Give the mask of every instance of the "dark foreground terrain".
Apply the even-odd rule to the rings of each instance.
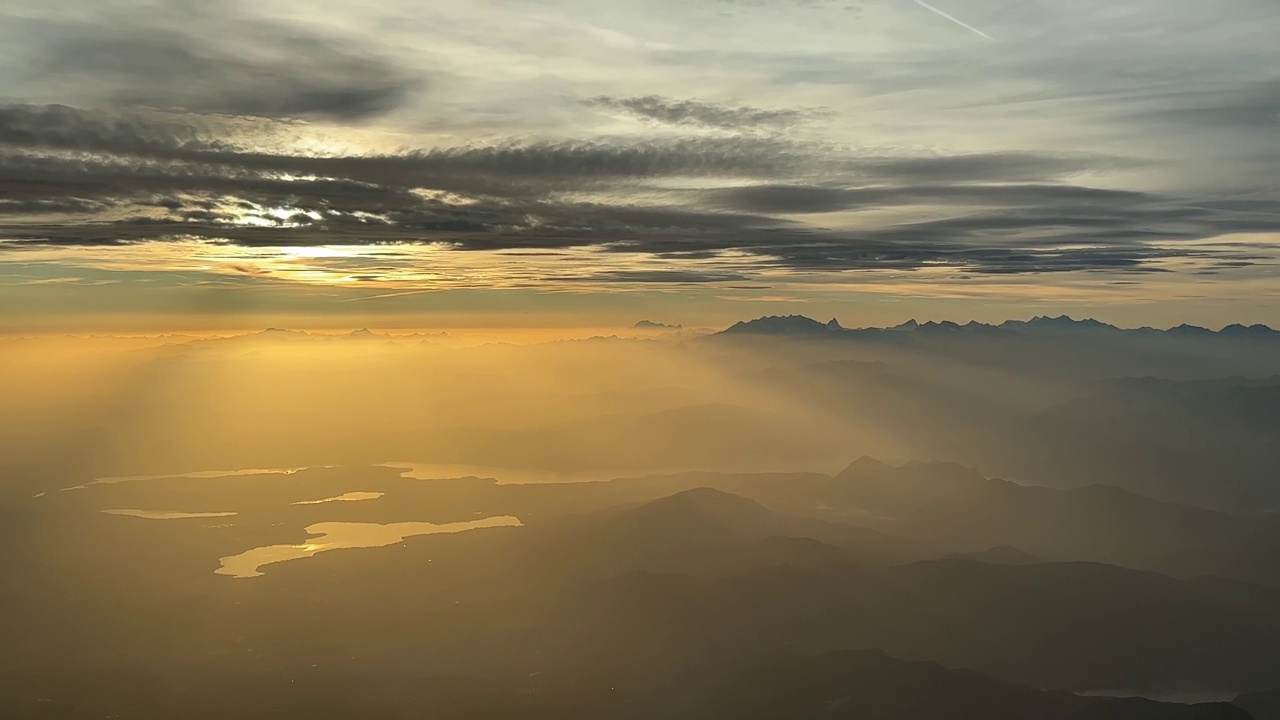
[[[809,718],[1280,718],[1280,486],[1276,485],[1280,332],[1257,327],[1128,329],[1058,317],[996,325],[932,323],[854,330],[797,316],[744,322],[718,334],[455,348],[436,338],[267,332],[228,338],[177,340],[148,348],[108,345],[49,365],[37,351],[0,380],[10,411],[0,417],[0,717],[75,718]],[[391,458],[421,458],[422,465],[377,465]]]
[[[898,467],[863,458],[839,474],[689,474],[558,485],[506,485],[483,479],[413,480],[390,468],[337,468],[207,479],[145,479],[68,491],[32,500],[22,514],[40,542],[7,552],[6,651],[0,695],[9,717],[225,717],[1122,718],[1276,718],[1273,689],[1280,678],[1280,587],[1270,559],[1280,517],[1233,515],[1158,502],[1115,489],[1048,490],[988,479],[956,465],[914,463]],[[440,524],[501,516],[519,517],[524,525],[410,537],[382,548],[340,549],[259,567],[258,577],[218,576],[219,560],[256,546],[302,544],[317,520],[386,524],[414,519]],[[143,506],[236,514],[166,520],[106,514],[101,510]],[[355,490],[385,495],[357,502],[292,504]],[[1190,704],[1108,696],[1219,700]]]

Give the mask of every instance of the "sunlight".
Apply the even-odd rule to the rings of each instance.
[[[1277,0],[430,0],[174,0],[0,1],[0,673],[1,718],[660,720],[1280,720],[1280,164]]]

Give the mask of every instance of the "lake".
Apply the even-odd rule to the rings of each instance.
[[[419,522],[409,522],[385,524],[346,522],[323,522],[308,526],[305,531],[313,537],[305,543],[290,545],[274,545],[256,548],[234,555],[221,558],[216,574],[239,578],[261,577],[263,567],[271,564],[310,557],[322,552],[344,549],[384,547],[398,543],[410,537],[433,534],[456,533],[485,528],[504,527],[518,527],[523,525],[518,518],[510,516],[498,516],[472,521],[438,524]]]

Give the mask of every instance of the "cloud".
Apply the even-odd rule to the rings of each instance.
[[[211,164],[253,171],[317,173],[404,183],[428,181],[432,173],[463,173],[494,178],[527,179],[638,178],[683,175],[765,176],[799,168],[801,150],[792,143],[770,139],[717,138],[681,138],[647,141],[585,140],[581,141],[480,144],[408,151],[392,155],[356,155],[321,157],[247,150],[236,147],[235,127],[204,119],[172,114],[98,113],[62,106],[10,106],[0,106],[0,142],[15,148],[47,149],[133,155],[136,159]]]
[[[102,202],[71,197],[47,198],[30,200],[11,197],[0,197],[0,216],[7,215],[33,215],[86,213],[104,210],[108,206]]]
[[[1143,270],[1162,260],[1206,254],[1177,248],[1177,242],[1234,233],[1278,231],[1275,203],[1235,203],[1070,184],[1070,177],[1082,168],[1121,160],[1029,153],[862,157],[837,148],[775,138],[603,138],[589,141],[455,146],[379,155],[319,156],[247,148],[218,120],[179,114],[81,110],[67,107],[0,106],[0,189],[11,208],[62,216],[0,227],[0,237],[35,239],[52,244],[116,244],[163,237],[211,237],[252,246],[407,242],[444,244],[461,250],[552,249],[590,246],[688,260],[738,251],[793,270],[908,269],[943,265],[984,273]],[[861,223],[852,229],[833,229],[794,220],[797,215],[912,207],[939,217],[910,221]],[[744,280],[737,274],[656,271],[636,274],[633,280],[676,282]],[[803,177],[828,177],[827,185],[797,183]],[[662,186],[676,179],[694,182],[694,189]],[[636,203],[637,193],[650,193],[656,200]]]
[[[1256,80],[1246,79],[1242,82],[1225,83],[1180,94],[1175,96],[1176,102],[1163,102],[1167,107],[1152,111],[1158,116],[1169,115],[1177,119],[1209,125],[1234,127],[1258,125],[1264,127],[1274,127],[1280,118],[1280,79]]]
[[[739,274],[729,272],[673,270],[646,270],[624,271],[617,270],[583,275],[563,275],[549,279],[556,281],[611,282],[654,284],[696,284],[719,283],[741,281],[746,278]]]
[[[124,244],[151,238],[207,237],[253,247],[320,244],[437,243],[464,251],[595,249],[706,264],[706,268],[637,273],[657,283],[751,274],[724,268],[724,258],[744,256],[784,272],[952,268],[965,273],[1138,272],[1203,261],[1224,271],[1263,261],[1258,240],[1234,248],[1205,242],[1223,235],[1280,233],[1275,185],[1280,94],[1266,69],[1273,16],[1258,0],[1227,0],[1230,12],[1136,0],[1121,12],[1098,0],[1071,6],[980,0],[944,7],[998,39],[984,44],[906,4],[820,2],[556,3],[545,13],[518,3],[440,1],[427,21],[416,7],[394,0],[361,10],[322,0],[305,22],[274,6],[218,0],[151,4],[117,0],[64,12],[42,12],[32,0],[23,9],[0,19],[1,81],[14,102],[0,109],[0,238],[37,238],[49,244]],[[707,14],[723,19],[732,33],[705,33]]]
[[[248,53],[216,46],[192,37],[71,38],[52,50],[39,71],[61,82],[74,81],[95,87],[112,105],[186,109],[194,112],[286,118],[314,118],[342,121],[361,121],[381,116],[404,105],[411,94],[422,89],[424,82],[377,58],[362,56],[324,39],[288,36],[265,39],[258,52]]]
[[[1109,206],[1119,209],[1141,202],[1151,202],[1157,200],[1144,193],[1064,184],[1024,183],[966,183],[952,184],[901,184],[854,187],[838,187],[803,185],[752,185],[708,191],[705,195],[708,204],[738,211],[784,214],[826,213],[840,211],[918,205],[983,207],[1074,206]],[[918,169],[918,162],[912,160],[913,170]]]
[[[225,145],[218,138],[219,133],[234,130],[229,122],[189,115],[108,111],[89,111],[62,105],[0,104],[0,145],[8,149],[25,148],[95,152],[159,159],[198,159],[194,153],[216,151]]]
[[[55,19],[19,15],[14,21],[23,32],[13,40],[26,48],[24,82],[98,106],[179,109],[202,113],[357,122],[377,118],[404,106],[411,97],[429,87],[426,77],[346,38],[308,26],[247,15],[237,3],[215,0],[203,4],[182,1],[158,8],[136,3],[104,8],[105,17],[69,13]]]
[[[997,151],[946,155],[926,154],[880,158],[876,157],[860,158],[845,163],[847,169],[867,177],[918,182],[1032,182],[1064,177],[1085,172],[1116,168],[1134,164],[1133,160],[1116,156],[1083,155],[1067,153],[1012,151]]]
[[[696,100],[674,100],[658,96],[650,95],[641,97],[615,97],[601,96],[585,101],[588,106],[623,112],[648,120],[673,125],[691,125],[733,130],[749,130],[762,128],[781,129],[797,124],[817,114],[815,110],[771,109],[708,103]]]

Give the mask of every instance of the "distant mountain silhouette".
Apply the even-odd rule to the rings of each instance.
[[[797,504],[819,502],[829,509],[831,519],[846,517],[863,524],[965,554],[992,552],[993,546],[1008,545],[1036,557],[1052,560],[1086,560],[1159,571],[1183,577],[1213,574],[1280,586],[1280,570],[1271,558],[1280,550],[1280,515],[1237,516],[1189,506],[1153,500],[1116,487],[1097,485],[1068,490],[1029,486],[985,477],[978,471],[955,464],[910,462],[898,468],[864,457],[833,478],[830,486],[807,497],[797,496]]]
[[[566,520],[548,531],[546,557],[593,572],[618,571],[675,572],[719,576],[751,568],[778,564],[817,567],[846,563],[881,565],[924,557],[911,542],[872,530],[807,517],[777,513],[746,497],[702,486],[647,502],[620,505]]]
[[[1241,337],[1262,338],[1269,338],[1277,332],[1268,326],[1263,324],[1256,324],[1249,326],[1245,326],[1241,324],[1234,324],[1224,327],[1218,334]]]
[[[995,679],[973,671],[949,669],[933,662],[906,662],[879,650],[853,650],[803,658],[757,663],[717,692],[692,716],[699,719],[732,717],[747,720],[829,720],[1085,720],[1089,719],[1160,720],[1246,720],[1250,714],[1229,703],[1182,705],[1131,698],[1082,697],[1059,691],[1043,690]]]
[[[1280,550],[1280,514],[1264,513],[1238,515],[1152,499],[1107,484],[1065,489],[1031,486],[988,477],[960,464],[912,462],[897,467],[865,456],[834,477],[819,474],[741,475],[697,474],[671,476],[654,487],[671,487],[676,481],[706,486],[749,497],[782,514],[861,526],[913,543],[917,551],[936,550],[930,557],[950,556],[995,563],[1091,561],[1160,572],[1178,577],[1213,575],[1280,587],[1280,568],[1273,559]],[[809,533],[812,537],[831,543],[832,539]]]
[[[560,623],[585,623],[592,628],[611,628],[596,641],[624,647],[665,638],[671,649],[652,652],[673,658],[695,648],[716,648],[708,663],[784,648],[799,653],[818,653],[852,647],[880,647],[896,657],[933,660],[947,667],[962,667],[1033,686],[1083,690],[1122,687],[1154,691],[1164,687],[1199,687],[1224,693],[1271,685],[1280,674],[1280,622],[1276,593],[1241,583],[1190,581],[1098,564],[1078,563],[1012,566],[946,559],[893,567],[758,565],[721,578],[677,580],[678,575],[628,572],[601,579],[588,596],[577,594]]]
[[[1217,332],[1189,338],[1163,331],[1124,330],[1070,334],[990,327],[975,332],[962,325],[960,331],[921,333],[916,330],[856,331],[813,340],[773,336],[723,336],[705,341],[719,351],[742,350],[768,364],[752,380],[826,414],[833,426],[843,421],[858,429],[843,446],[851,456],[871,452],[894,457],[947,458],[1034,484],[1068,487],[1099,481],[1152,497],[1241,512],[1280,508],[1280,486],[1273,481],[1280,458],[1280,376],[1280,341],[1241,339]]]
[[[1197,504],[1243,510],[1280,509],[1280,495],[1274,482],[1274,469],[1280,460],[1280,446],[1273,441],[1280,429],[1280,377],[1253,379],[1234,377],[1177,381],[1152,376],[1104,381],[1093,390],[1027,419],[1024,425],[1029,435],[1051,439],[1060,448],[1041,460],[1043,465],[1063,468],[1081,477],[1093,477],[1140,492]]]
[[[1061,720],[1259,720],[1255,716],[1235,704],[1222,702],[1186,705],[1154,701],[1142,698],[1119,698],[1107,701],[1096,702],[1062,716]]]
[[[639,329],[677,330],[682,329],[682,325],[673,325],[647,320],[640,320],[632,328]]]
[[[952,559],[969,560],[991,564],[1008,565],[1028,565],[1045,562],[1040,558],[1008,545],[999,545],[988,550],[954,554],[947,557]]]
[[[785,646],[806,654],[851,647],[880,647],[898,657],[935,660],[948,667],[964,667],[1041,687],[1158,689],[1164,683],[1230,691],[1269,686],[1280,671],[1280,590],[1215,578],[1177,579],[1153,573],[1088,562],[1009,564],[953,559],[890,565],[864,560],[866,550],[885,536],[831,522],[813,522],[725,492],[700,488],[652,501],[609,508],[557,526],[551,542],[521,565],[536,574],[601,578],[585,596],[575,590],[562,622],[618,629],[604,641],[624,647],[665,637],[684,650],[651,650],[661,656],[694,652],[689,648],[714,647],[748,654]],[[941,525],[940,535],[984,534],[972,525],[990,522],[999,532],[1016,530],[1031,538],[1093,531],[1105,542],[1115,542],[1125,523],[1141,521],[1141,514],[1107,515],[1107,505],[1098,508],[1101,529],[1022,529],[1056,522],[1040,512],[1018,520],[1017,506],[981,505],[994,519],[971,513],[964,489],[934,503],[938,509],[916,516]],[[933,488],[924,464],[903,477],[904,490]],[[952,467],[951,480],[963,488],[968,480],[999,488],[1005,485]],[[776,497],[799,491],[796,503],[805,505],[803,488],[780,487]],[[887,520],[885,526],[927,534],[916,526]],[[944,509],[958,503],[957,522],[948,521]],[[875,486],[875,478],[845,478],[834,485],[860,481]],[[930,501],[913,499],[901,507],[928,507]],[[900,469],[887,466],[886,482]],[[874,472],[872,460],[858,466]]]
[[[810,658],[775,660],[751,667],[713,695],[697,712],[680,718],[740,718],[744,720],[806,720],[810,718],[872,720],[952,720],[956,718],[981,718],[985,720],[1049,720],[1099,701],[1060,692],[1045,691],[998,680],[970,671],[947,669],[933,662],[902,662],[879,650],[833,652]]]
[[[846,332],[834,318],[826,324],[803,316],[771,316],[749,321],[739,322],[720,334],[739,335],[819,336],[836,335]]]
[[[648,531],[665,532],[686,526],[717,531],[749,534],[754,531],[776,529],[780,523],[775,514],[757,502],[741,496],[706,487],[687,490],[624,510],[609,520],[616,527],[625,527],[642,533]]]
[[[1213,335],[1213,331],[1203,327],[1186,324],[1182,324],[1175,327],[1171,328],[1166,332],[1172,335],[1178,335],[1188,337],[1203,337]]]
[[[825,323],[800,315],[787,316],[770,316],[736,323],[717,335],[763,335],[841,337],[850,338],[880,335],[885,333],[1002,335],[1033,334],[1049,335],[1054,334],[1166,334],[1171,336],[1192,337],[1222,336],[1235,339],[1272,340],[1280,339],[1280,332],[1265,325],[1257,324],[1247,327],[1239,324],[1230,325],[1219,331],[1184,324],[1164,331],[1150,328],[1125,329],[1090,318],[1077,320],[1065,315],[1054,317],[1038,316],[1026,321],[1011,320],[995,325],[972,321],[963,325],[950,321],[932,321],[921,323],[913,319],[895,327],[848,329],[843,327],[835,320]]]
[[[1243,695],[1233,700],[1233,704],[1248,711],[1255,720],[1280,720],[1280,688],[1272,691],[1256,692]]]
[[[1065,315],[1056,317],[1038,316],[1028,321],[1020,321],[1012,320],[1001,323],[997,328],[1005,330],[1075,332],[1102,332],[1121,331],[1115,326],[1104,323],[1091,318],[1077,320]],[[977,323],[971,323],[965,327],[982,327]]]

